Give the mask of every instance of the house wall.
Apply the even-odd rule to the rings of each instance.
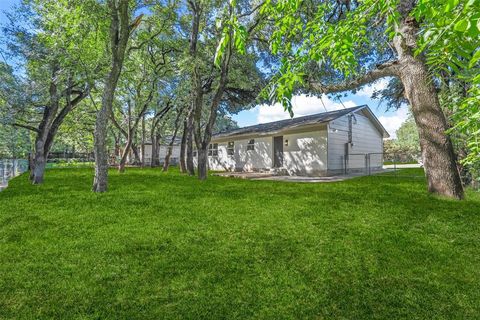
[[[145,145],[144,147],[145,157],[145,161],[146,159],[148,163],[152,157],[152,145]]]
[[[176,145],[174,145],[172,150],[172,154],[170,160],[170,164],[174,164],[178,163],[180,155],[180,146]],[[169,146],[161,145],[159,149],[159,158],[160,164],[164,164],[163,163],[165,159],[168,147]],[[152,156],[152,145],[148,144],[146,145],[145,146],[145,160],[147,164],[150,163]]]
[[[290,175],[301,175],[324,174],[327,169],[327,131],[324,129],[316,131],[304,133],[286,134],[283,136],[284,142],[284,167]],[[288,146],[285,146],[285,141],[288,140]]]
[[[180,154],[180,146],[176,145],[174,145],[172,151],[172,153],[170,159],[170,164],[177,164],[179,160]],[[162,145],[161,145],[159,149],[159,160],[161,164],[164,162],[168,150],[168,146]]]
[[[211,170],[222,171],[253,171],[272,168],[273,159],[273,151],[272,137],[253,137],[248,139],[234,140],[229,140],[234,142],[234,155],[232,156],[227,155],[227,151],[228,141],[218,142],[219,148],[218,157],[209,157],[209,167]],[[254,150],[247,150],[247,146],[250,139],[255,139]],[[218,143],[214,141],[211,143]]]
[[[349,155],[348,167],[351,169],[356,169],[360,170],[365,168],[365,154],[370,153],[379,153],[379,155],[370,155],[370,167],[374,169],[383,167],[383,157],[381,154],[383,151],[383,138],[382,134],[366,116],[361,111],[354,113],[357,121],[352,124],[352,140],[353,144],[348,146],[350,157]],[[348,141],[348,115],[330,122],[328,132],[328,170],[333,173],[344,171],[344,163],[343,158],[345,154],[345,145]]]
[[[326,127],[313,131],[283,134],[284,154],[284,163],[283,167],[290,175],[303,175],[324,174],[327,169],[327,136]],[[217,171],[249,171],[268,170],[273,167],[273,136],[266,137],[253,137],[246,139],[233,140],[235,147],[235,154],[232,156],[227,155],[227,151],[228,141],[214,142],[212,143],[218,143],[218,157],[209,157],[209,169]],[[255,139],[255,150],[247,150],[247,146],[250,139]],[[285,146],[285,140],[288,140],[288,146]]]

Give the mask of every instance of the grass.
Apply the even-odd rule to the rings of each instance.
[[[155,169],[130,169],[123,176],[112,170],[110,177],[110,192],[98,195],[89,191],[92,178],[92,169],[52,169],[47,172],[44,186],[30,186],[26,174],[11,181],[9,188],[0,193],[0,319],[248,319],[305,319],[472,319],[480,317],[480,193],[469,192],[466,201],[458,202],[431,196],[425,192],[425,180],[388,177],[364,177],[337,183],[311,184],[243,180],[214,177],[205,182],[174,172],[165,174]]]
[[[394,164],[398,165],[413,164],[418,164],[418,161],[402,161],[404,162],[400,161],[384,161],[383,165],[394,165]]]

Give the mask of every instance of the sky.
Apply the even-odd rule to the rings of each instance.
[[[321,99],[316,97],[303,95],[295,96],[292,101],[294,117],[304,116],[327,111],[330,111],[362,105],[368,105],[391,136],[392,139],[396,137],[395,132],[408,117],[408,106],[402,106],[399,110],[387,111],[384,104],[380,105],[380,100],[371,99],[372,92],[382,89],[386,87],[388,83],[388,79],[381,79],[369,86],[365,86],[355,94],[350,94],[343,98],[341,98],[341,102],[330,98],[324,95]],[[290,118],[288,111],[287,113],[280,104],[272,105],[259,105],[252,109],[243,111],[232,117],[238,123],[240,127]]]
[[[396,137],[395,132],[408,117],[408,109],[406,105],[397,110],[386,111],[386,105],[380,105],[378,100],[371,99],[371,96],[374,91],[384,88],[388,83],[388,79],[382,79],[369,86],[365,86],[355,94],[351,94],[341,99],[342,103],[324,96],[320,99],[316,97],[310,97],[303,95],[294,97],[292,102],[293,106],[293,110],[296,117],[318,113],[325,112],[325,108],[329,111],[361,105],[368,105],[375,114],[386,129],[390,134],[392,138]],[[259,105],[252,109],[244,111],[232,116],[233,120],[237,121],[240,127],[290,118],[288,112],[284,111],[282,105],[267,105]],[[10,9],[14,4],[18,4],[21,0],[0,0],[0,25],[3,25],[5,18],[3,11]]]

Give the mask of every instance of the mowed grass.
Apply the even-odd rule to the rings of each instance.
[[[431,196],[426,193],[424,179],[385,177],[364,177],[337,183],[310,184],[244,180],[216,177],[203,182],[176,172],[164,173],[157,169],[130,169],[123,175],[111,171],[109,193],[95,195],[91,191],[92,169],[52,169],[47,172],[44,186],[31,186],[24,175],[11,181],[9,188],[0,193],[0,319],[371,319],[474,319],[480,317],[480,194],[469,191],[466,201],[458,202]]]

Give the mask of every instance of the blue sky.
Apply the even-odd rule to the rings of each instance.
[[[3,11],[10,9],[12,5],[20,3],[20,0],[0,0],[0,11],[2,11],[2,13],[0,13],[0,17],[2,20],[3,23],[4,19]]]
[[[342,98],[342,104],[338,101],[330,99],[326,96],[322,97],[323,102],[319,99],[314,97],[298,96],[294,98],[293,104],[295,116],[300,116],[323,112],[327,109],[329,111],[341,108],[367,104],[373,111],[390,134],[395,138],[395,132],[405,120],[408,115],[407,107],[405,106],[398,110],[385,112],[386,106],[379,106],[379,101],[371,99],[370,96],[375,89],[383,88],[387,84],[387,80],[380,80],[370,86],[366,86],[354,95],[351,94],[346,97]],[[244,126],[285,119],[289,117],[288,113],[284,111],[280,105],[260,105],[250,110],[243,111],[231,117],[241,126]],[[6,20],[3,11],[11,9],[14,4],[18,4],[21,0],[0,0],[0,25],[4,24]]]

